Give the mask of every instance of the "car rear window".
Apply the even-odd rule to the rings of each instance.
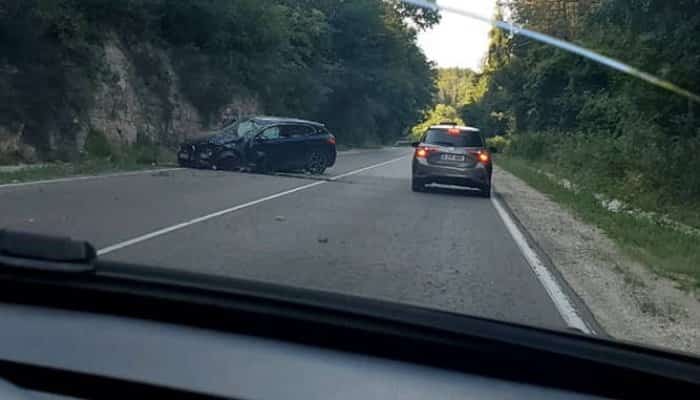
[[[458,134],[451,134],[445,129],[431,129],[427,132],[423,143],[430,144],[454,147],[483,147],[483,142],[479,133],[470,131],[462,131]]]

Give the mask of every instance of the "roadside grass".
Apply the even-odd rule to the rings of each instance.
[[[94,175],[121,172],[133,171],[163,167],[171,167],[176,166],[175,155],[171,150],[160,149],[153,154],[144,155],[143,150],[139,149],[122,154],[118,157],[92,157],[74,162],[62,162],[50,163],[39,166],[29,166],[13,171],[0,171],[0,184],[17,183],[84,175]]]
[[[379,149],[380,149],[386,146],[379,144],[364,144],[358,145],[344,144],[340,144],[340,143],[336,145],[336,150],[339,151],[357,150],[358,149],[362,150]]]
[[[700,290],[700,237],[681,233],[669,227],[622,213],[614,213],[602,207],[590,190],[582,190],[575,192],[567,190],[536,171],[536,167],[547,170],[547,164],[539,163],[535,166],[530,161],[501,155],[495,160],[497,165],[518,177],[539,191],[547,195],[553,200],[570,209],[583,220],[599,227],[625,251],[627,255],[647,266],[654,272],[662,276],[673,279],[682,289]]]
[[[0,184],[17,183],[84,175],[93,175],[133,171],[163,167],[177,167],[176,155],[173,150],[148,144],[144,145],[135,145],[122,151],[116,150],[97,134],[87,145],[89,154],[80,160],[73,162],[55,162],[43,164],[39,166],[27,165],[19,169],[10,171],[2,171],[2,165],[12,163],[0,163]],[[363,145],[340,145],[336,146],[339,151],[355,149],[381,149],[382,145],[369,144]]]

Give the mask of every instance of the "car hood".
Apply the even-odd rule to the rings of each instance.
[[[215,133],[191,139],[184,141],[184,144],[189,145],[198,145],[209,144],[218,145],[226,143],[236,142],[240,142],[244,139],[238,137],[226,134]]]

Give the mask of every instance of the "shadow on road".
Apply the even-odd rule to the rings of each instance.
[[[326,171],[324,174],[318,175],[309,174],[303,171],[268,171],[264,172],[240,169],[229,170],[219,169],[201,168],[185,167],[183,168],[199,171],[210,172],[212,176],[226,176],[226,174],[243,174],[250,175],[269,176],[293,178],[297,179],[320,180],[324,180],[328,181],[333,179],[334,175],[330,174]]]
[[[468,197],[472,197],[481,198],[480,190],[476,189],[466,188],[455,186],[434,185],[426,186],[426,194],[440,194],[454,196]]]

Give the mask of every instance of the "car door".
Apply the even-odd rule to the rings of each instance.
[[[284,137],[284,142],[282,151],[283,167],[289,169],[303,169],[306,165],[306,159],[309,137],[313,134],[314,129],[308,125],[298,124],[288,124],[281,126],[282,130],[280,134]]]
[[[253,141],[250,152],[248,154],[248,162],[254,164],[259,168],[261,163],[265,163],[265,169],[277,169],[281,167],[282,163],[280,159],[283,153],[282,148],[284,140],[281,134],[281,126],[271,126],[266,128],[256,135]]]
[[[310,151],[313,146],[314,135],[316,134],[316,129],[312,126],[301,124],[290,124],[284,126],[284,133],[287,137],[288,143],[286,147],[287,167],[293,169],[301,169],[305,167],[307,163],[307,158]]]

